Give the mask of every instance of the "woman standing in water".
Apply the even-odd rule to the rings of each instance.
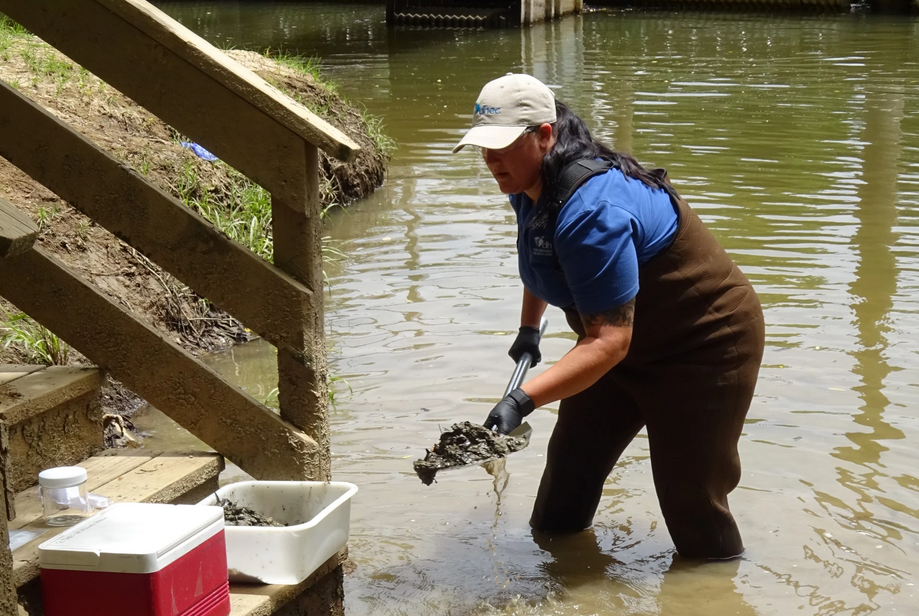
[[[472,128],[453,151],[475,145],[517,215],[519,268],[524,287],[519,333],[509,353],[515,361],[526,351],[539,361],[538,324],[548,304],[563,308],[578,343],[554,365],[498,402],[484,424],[507,434],[537,407],[560,400],[558,416],[530,523],[534,530],[551,533],[580,531],[591,526],[607,476],[630,441],[647,426],[654,483],[667,527],[680,555],[689,558],[733,558],[744,552],[741,538],[726,498],[739,482],[740,466],[737,445],[754,390],[764,345],[764,321],[755,290],[696,215],[668,184],[661,170],[646,170],[631,157],[614,151],[593,139],[583,120],[557,100],[549,88],[529,75],[509,74],[486,84],[476,102]]]

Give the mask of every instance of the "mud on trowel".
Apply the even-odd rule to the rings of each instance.
[[[479,425],[467,421],[454,424],[441,434],[439,441],[432,449],[428,449],[424,458],[417,460],[413,463],[414,470],[425,485],[430,485],[439,471],[454,470],[488,463],[525,448],[529,442],[532,430],[528,423],[524,422],[506,436]],[[524,353],[519,360],[504,393],[504,397],[521,385],[532,362],[532,354]],[[540,340],[547,327],[547,319],[543,317],[540,324],[539,334]]]

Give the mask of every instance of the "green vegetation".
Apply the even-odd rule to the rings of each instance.
[[[10,57],[10,47],[16,39],[23,38],[29,35],[28,31],[18,24],[0,13],[0,61],[6,62]]]
[[[361,117],[367,128],[368,135],[374,143],[375,147],[381,152],[388,156],[392,154],[397,148],[397,142],[384,132],[384,126],[381,118],[372,115],[364,109],[361,112]]]
[[[210,164],[223,166],[231,181],[228,190],[218,195],[203,185],[199,177],[197,164],[187,159],[180,176],[175,183],[174,188],[180,200],[207,220],[228,237],[245,246],[268,262],[273,261],[272,215],[270,193],[224,163],[219,161]],[[327,236],[322,238],[322,257],[324,263],[336,262],[345,258],[345,253]],[[329,211],[340,204],[332,203],[323,210],[322,217],[326,219]],[[329,280],[324,271],[324,277],[327,284]]]
[[[181,175],[173,187],[183,203],[197,212],[230,238],[242,244],[267,261],[273,261],[272,215],[270,193],[221,161],[217,161],[209,164],[224,166],[231,182],[228,190],[218,195],[203,185],[198,173],[197,162],[190,159],[185,162]],[[324,265],[347,258],[345,253],[327,236],[322,238],[322,257]],[[337,390],[342,383],[351,391],[350,385],[342,378],[329,374],[327,378],[328,398],[331,408],[335,408]],[[278,408],[278,389],[274,388],[267,394],[263,403],[271,408]],[[321,215],[327,219],[330,210],[340,205],[333,203],[324,208]],[[324,266],[323,277],[331,295],[331,285]]]
[[[9,42],[12,38],[28,36],[30,33],[21,25],[2,14],[0,14],[0,50],[2,50],[9,46]]]
[[[338,384],[343,384],[347,387],[349,394],[353,394],[353,390],[349,383],[342,377],[332,376],[330,373],[327,377],[328,393],[329,403],[333,410],[336,410],[336,404]]]
[[[0,13],[0,60],[5,62],[10,59],[10,49],[14,42],[21,39],[29,39],[24,47],[20,47],[19,54],[32,75],[32,86],[36,85],[40,79],[45,79],[57,84],[59,89],[72,78],[76,71],[75,65],[54,52],[52,48],[42,42],[32,39],[30,33],[24,27]],[[18,82],[15,87],[19,87]]]
[[[66,365],[69,354],[69,346],[53,333],[34,321],[24,313],[11,314],[0,308],[0,315],[2,319],[0,323],[0,343],[3,349],[13,347],[23,355],[27,363],[49,365]]]
[[[33,36],[22,26],[0,14],[0,63],[10,61],[18,78],[10,83],[14,88],[36,87],[42,96],[85,104],[99,101],[110,115],[142,131],[149,128],[154,136],[163,137],[118,149],[114,155],[169,192],[215,226],[222,234],[247,247],[266,261],[273,262],[272,211],[270,193],[221,161],[208,162],[182,151],[180,145],[190,140],[171,127],[151,126],[159,121],[121,101],[120,94],[89,72]],[[350,129],[360,130],[358,118],[384,157],[394,149],[395,143],[384,134],[382,121],[363,110],[356,112],[339,103],[338,88],[322,75],[318,59],[275,52],[271,58],[285,68],[278,88],[325,119],[338,113]],[[157,266],[132,249],[135,258],[158,278],[168,296],[162,322],[192,344],[206,342],[206,323],[213,321],[218,332],[225,318],[189,288],[161,273]],[[15,360],[41,364],[65,364],[76,355],[64,342],[25,314],[0,310],[0,350],[9,349]],[[91,220],[74,222],[58,210],[59,204],[47,204],[35,212],[40,230],[58,232],[57,224],[67,227],[85,242],[95,237]],[[341,207],[335,200],[342,191],[333,175],[325,175],[320,189],[321,201],[328,204],[321,214],[327,218],[332,208]],[[321,238],[324,282],[332,289],[324,266],[347,258],[343,250],[328,236]],[[350,386],[342,377],[327,376],[328,400],[332,408]],[[290,69],[321,87],[317,90],[295,78]],[[269,392],[265,404],[277,406],[277,390]],[[381,157],[371,152],[374,164],[382,167]],[[161,142],[168,147],[159,151],[152,143]]]
[[[231,179],[231,183],[227,194],[218,199],[211,190],[201,185],[196,165],[187,159],[182,172],[175,185],[180,200],[187,206],[195,210],[228,237],[244,245],[264,259],[270,262],[273,258],[273,243],[271,235],[271,201],[269,193],[243,175],[221,162],[212,163],[225,166]]]
[[[56,205],[51,207],[41,207],[38,211],[38,226],[39,230],[43,230],[58,213],[58,209]]]
[[[73,75],[75,71],[75,66],[64,59],[43,43],[35,42],[26,46],[21,55],[27,66],[33,74],[48,77],[60,84],[67,82]]]

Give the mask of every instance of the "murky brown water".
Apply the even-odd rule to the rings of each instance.
[[[359,567],[345,580],[348,614],[481,614],[847,615],[919,613],[919,351],[919,21],[913,18],[724,16],[700,14],[594,13],[520,31],[388,31],[381,6],[211,2],[162,5],[217,44],[281,48],[318,55],[345,94],[381,117],[400,144],[383,189],[335,217],[329,232],[349,256],[329,269],[333,289],[326,306],[332,368],[339,377],[333,421],[334,475],[360,485],[352,516],[351,554]],[[477,157],[448,153],[466,125],[475,95],[485,81],[510,70],[530,71],[545,80],[605,138],[647,162],[665,167],[757,286],[767,315],[767,353],[741,448],[745,472],[731,503],[749,549],[742,560],[699,567],[676,562],[651,485],[646,438],[639,436],[609,480],[592,532],[549,543],[536,543],[526,526],[554,419],[551,408],[533,413],[531,446],[507,460],[507,485],[498,503],[495,480],[482,468],[451,472],[427,488],[413,474],[411,462],[436,440],[439,428],[458,420],[481,421],[502,392],[513,367],[506,354],[520,309],[512,213]],[[213,361],[257,397],[267,397],[276,380],[272,348],[257,342]],[[543,356],[554,362],[573,345],[559,312],[552,310]],[[195,446],[176,430],[150,416],[150,443]]]

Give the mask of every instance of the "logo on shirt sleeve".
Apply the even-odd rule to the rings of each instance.
[[[553,244],[547,240],[545,236],[533,236],[533,242],[534,246],[532,252],[534,256],[551,257],[554,253]]]

